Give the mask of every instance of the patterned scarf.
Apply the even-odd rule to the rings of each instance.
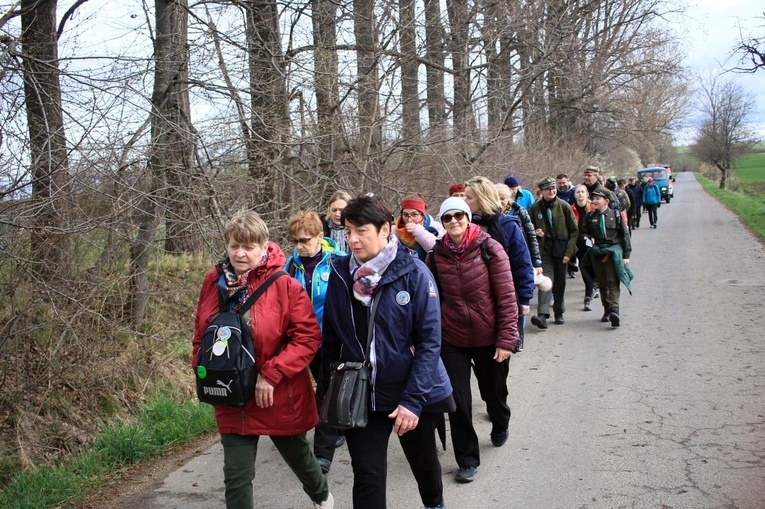
[[[227,254],[220,260],[219,265],[220,276],[218,280],[218,287],[224,302],[228,304],[228,309],[232,310],[242,304],[247,298],[247,286],[249,274],[258,267],[266,263],[268,258],[266,252],[260,262],[253,268],[237,276],[233,267]]]
[[[335,224],[331,219],[327,221],[330,231],[330,238],[337,244],[337,248],[346,253],[350,253],[349,248],[347,243],[347,239],[344,226]]]
[[[370,305],[373,294],[383,274],[390,264],[395,259],[398,247],[398,242],[394,235],[389,240],[388,244],[372,259],[360,265],[354,256],[351,256],[349,267],[354,280],[353,289],[354,297],[366,307]]]
[[[481,227],[476,224],[470,223],[464,234],[458,247],[447,233],[444,237],[444,244],[455,256],[455,258],[459,259],[463,256],[470,244],[474,241],[481,231]]]

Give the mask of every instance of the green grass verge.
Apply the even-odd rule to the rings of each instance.
[[[755,192],[750,191],[744,192],[737,192],[719,189],[719,184],[706,178],[699,173],[696,174],[697,179],[706,192],[714,196],[731,210],[738,215],[741,219],[761,241],[765,241],[765,193]]]
[[[19,474],[0,494],[0,509],[46,509],[75,507],[108,478],[120,473],[130,466],[160,455],[173,446],[184,444],[194,438],[216,430],[213,407],[192,401],[182,402],[168,395],[159,394],[151,397],[140,409],[137,422],[118,422],[105,427],[96,439],[91,449],[72,456],[68,462],[56,467],[42,467],[34,471]]]
[[[740,158],[736,163],[734,173],[741,183],[748,183],[765,182],[765,153],[752,153]]]

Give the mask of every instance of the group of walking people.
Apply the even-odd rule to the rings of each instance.
[[[435,217],[428,213],[425,199],[417,193],[404,197],[395,215],[379,196],[369,193],[353,197],[340,190],[332,196],[324,218],[313,212],[300,212],[288,220],[288,234],[295,247],[289,258],[268,236],[268,227],[254,211],[235,214],[225,228],[226,253],[204,279],[197,309],[193,342],[194,360],[206,325],[221,310],[235,310],[271,275],[284,269],[291,277],[278,278],[244,316],[252,331],[258,371],[254,397],[242,408],[214,407],[224,453],[226,509],[252,508],[254,461],[260,435],[268,435],[317,508],[335,507],[326,479],[338,444],[347,444],[353,468],[353,508],[386,508],[387,446],[391,433],[397,434],[425,508],[445,508],[436,434],[447,414],[456,465],[455,481],[472,482],[481,468],[481,441],[474,425],[471,384],[473,373],[491,424],[490,443],[499,448],[508,441],[511,410],[508,401],[509,358],[522,349],[523,332],[535,288],[539,286],[537,312],[530,321],[545,328],[551,306],[557,323],[563,324],[566,265],[574,258],[587,268],[587,252],[596,257],[591,263],[596,282],[603,291],[607,322],[618,327],[619,268],[603,262],[621,259],[622,269],[629,263],[629,232],[608,204],[614,196],[604,187],[577,186],[574,206],[556,197],[556,179],[544,178],[537,184],[543,198],[530,203],[514,176],[497,185],[483,176],[452,184]],[[341,431],[319,423],[317,409],[325,396],[330,368],[337,362],[368,362],[371,368],[367,426]],[[306,434],[315,427],[313,449]]]

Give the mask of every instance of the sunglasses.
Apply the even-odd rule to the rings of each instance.
[[[295,239],[297,238],[291,238],[291,240],[295,245],[300,244],[307,244],[312,240],[311,236],[306,238],[301,238]]]
[[[418,219],[423,216],[419,213],[419,212],[416,212],[412,213],[402,213],[402,217],[404,220],[411,219]]]
[[[452,214],[448,214],[448,213],[441,216],[442,223],[446,224],[452,221],[452,219],[457,219],[455,220],[460,221],[466,216],[465,212],[459,211]]]

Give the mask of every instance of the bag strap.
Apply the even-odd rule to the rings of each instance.
[[[489,250],[488,239],[485,239],[480,245],[481,257],[485,264],[489,267],[492,259],[492,255]]]
[[[367,362],[368,358],[369,350],[371,343],[372,337],[374,333],[374,319],[376,314],[378,301],[379,301],[379,292],[376,292],[377,296],[373,295],[370,307],[368,325],[367,342],[364,351],[364,362]]]
[[[440,299],[441,291],[441,287],[437,269],[436,265],[435,254],[435,249],[429,251],[426,259],[426,263],[432,275],[436,285],[438,289],[439,297]]]
[[[288,276],[287,272],[281,270],[276,272],[267,278],[253,293],[243,304],[240,308],[238,313],[244,315],[255,302],[268,288],[271,284],[279,278],[283,276]]]

